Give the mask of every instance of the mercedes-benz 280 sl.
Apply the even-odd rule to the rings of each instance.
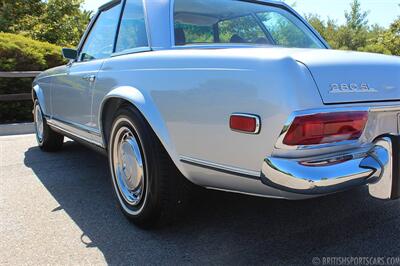
[[[33,83],[34,114],[38,144],[44,151],[54,151],[61,148],[64,136],[86,143],[108,154],[113,186],[123,213],[137,224],[147,226],[174,213],[184,201],[186,188],[192,183],[207,188],[274,198],[303,199],[331,194],[367,184],[372,196],[383,199],[394,199],[400,196],[399,171],[400,76],[400,61],[399,57],[357,52],[332,50],[324,40],[300,15],[283,2],[260,0],[119,0],[102,6],[92,20],[77,49],[63,49],[63,56],[70,60],[68,64],[43,72]]]

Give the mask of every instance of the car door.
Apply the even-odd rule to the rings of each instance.
[[[117,3],[102,9],[96,16],[78,52],[78,58],[74,61],[70,62],[65,68],[64,73],[55,77],[54,85],[52,93],[53,101],[53,118],[61,122],[74,127],[78,130],[89,131],[92,127],[92,103],[93,89],[97,79],[97,75],[105,59],[111,55],[114,49],[115,37],[121,10],[121,4]]]
[[[126,0],[122,14],[115,45],[115,53],[113,57],[109,59],[106,59],[99,74],[96,85],[94,89],[93,100],[93,125],[100,131],[99,118],[101,105],[105,97],[110,90],[112,88],[118,85],[120,80],[118,78],[121,73],[114,73],[110,74],[110,69],[115,69],[118,59],[117,55],[132,54],[138,54],[144,52],[150,51],[148,34],[147,31],[145,17],[145,8],[142,0]],[[134,71],[129,74],[132,83],[135,81]]]

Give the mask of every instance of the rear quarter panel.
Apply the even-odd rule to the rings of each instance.
[[[98,75],[93,102],[93,107],[99,122],[102,103],[109,94],[121,87],[129,87],[140,92],[145,103],[138,107],[148,120],[156,133],[179,168],[193,180],[197,178],[186,171],[186,167],[179,162],[180,155],[252,171],[259,172],[264,158],[272,152],[276,141],[290,113],[295,110],[320,107],[322,102],[308,70],[302,65],[288,57],[274,56],[274,49],[223,49],[221,50],[181,50],[161,51],[127,55],[112,58],[106,61]],[[231,131],[229,127],[229,117],[234,112],[252,113],[260,116],[262,125],[260,135],[249,135]],[[155,115],[162,119],[151,119]],[[157,125],[150,123],[156,121]]]

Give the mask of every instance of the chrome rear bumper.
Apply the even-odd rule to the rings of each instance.
[[[400,197],[398,143],[400,137],[389,135],[381,138],[374,142],[374,147],[367,151],[348,153],[348,154],[326,158],[309,160],[300,160],[270,157],[266,158],[263,163],[261,181],[267,185],[288,192],[310,195],[321,195],[333,193],[346,190],[358,186],[368,184],[371,196],[382,199],[392,199]]]

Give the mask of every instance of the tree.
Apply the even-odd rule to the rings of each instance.
[[[86,11],[82,11],[80,7],[84,0],[48,0],[45,2],[41,0],[0,0],[2,4],[2,8],[0,11],[0,22],[6,21],[0,25],[0,31],[12,33],[18,33],[32,38],[37,40],[44,41],[63,46],[76,46],[80,38],[83,33],[92,13]]]
[[[400,16],[391,24],[390,28],[384,38],[385,38],[385,43],[387,46],[388,50],[390,50],[393,55],[399,55],[400,57]]]
[[[307,17],[306,18],[311,25],[318,31],[325,40],[329,43],[332,48],[337,49],[339,48],[339,45],[337,37],[338,31],[339,26],[338,26],[336,21],[330,18],[327,19],[327,21],[323,20],[319,15],[313,14],[309,14],[305,16]]]
[[[32,36],[35,39],[49,42],[60,45],[77,45],[90,19],[91,13],[86,11],[81,11],[80,7],[83,1],[84,0],[48,0],[44,13],[39,19],[40,23],[36,24],[33,29]]]
[[[368,27],[368,19],[367,19],[369,12],[367,11],[362,11],[361,9],[361,5],[360,0],[353,0],[353,1],[350,5],[351,9],[349,12],[345,10],[346,25],[348,28],[357,32],[364,30]]]
[[[361,47],[365,47],[367,43],[368,23],[368,19],[367,19],[369,12],[363,11],[362,12],[360,0],[355,0],[350,4],[351,10],[345,12],[346,24],[340,27],[338,33],[339,47],[343,49],[353,50],[357,50]]]
[[[378,25],[368,26],[368,12],[362,11],[360,1],[354,0],[351,4],[349,11],[345,12],[346,23],[343,25],[338,25],[337,22],[329,18],[326,20],[321,19],[321,17],[315,14],[310,14],[306,15],[306,18],[313,27],[320,33],[333,49],[353,50],[358,51],[379,53],[395,55],[400,55],[400,16],[386,29]]]
[[[42,13],[45,3],[40,0],[0,0],[0,32],[12,32],[14,26],[19,24],[26,16],[38,16]]]

